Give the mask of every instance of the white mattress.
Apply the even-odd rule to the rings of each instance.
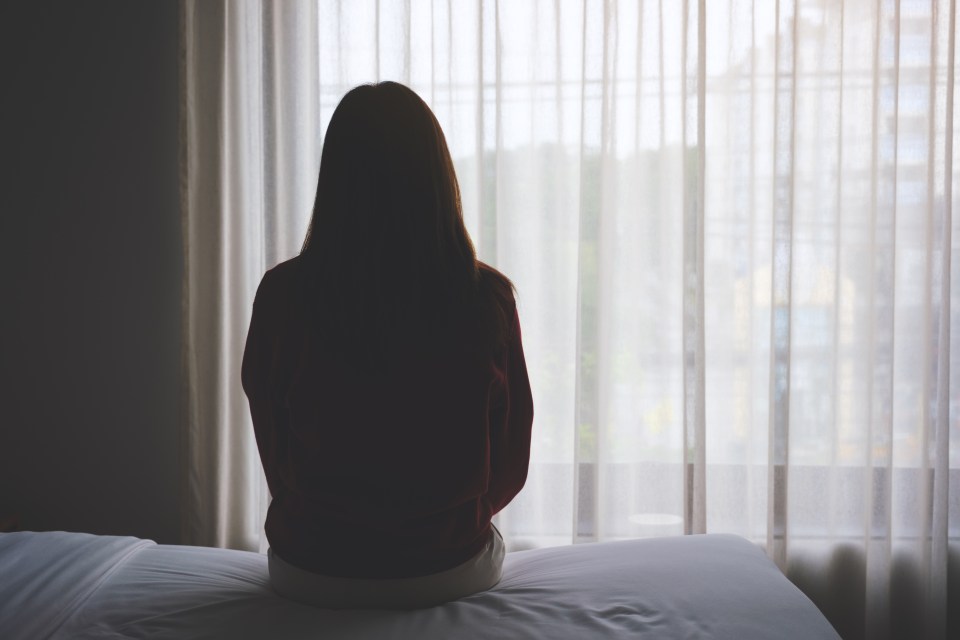
[[[813,604],[781,574],[760,549],[735,535],[708,535],[587,544],[510,553],[506,557],[502,582],[490,591],[430,609],[409,612],[320,610],[281,599],[270,590],[265,556],[255,553],[211,548],[159,545],[147,540],[63,532],[23,533],[0,534],[0,637],[7,639],[76,638],[231,638],[402,639],[461,638],[578,640],[600,638],[757,638],[838,639],[838,635]]]

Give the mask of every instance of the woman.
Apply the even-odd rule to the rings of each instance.
[[[329,608],[411,608],[431,606],[490,588],[499,582],[504,542],[490,520],[517,495],[526,480],[533,409],[512,285],[504,275],[479,261],[463,223],[458,183],[442,131],[430,109],[414,92],[398,83],[357,87],[346,94],[332,116],[324,143],[313,215],[301,254],[267,272],[258,288],[242,366],[243,387],[248,397],[259,451],[272,497],[265,526],[270,547],[270,577],[275,590],[289,598]]]

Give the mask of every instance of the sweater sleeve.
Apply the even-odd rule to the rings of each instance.
[[[493,514],[499,513],[519,492],[525,484],[528,471],[533,413],[533,400],[523,352],[519,319],[514,309],[511,334],[504,356],[505,392],[490,411],[490,478],[487,496]]]
[[[256,294],[241,367],[241,376],[243,388],[248,398],[256,441],[270,492],[273,497],[278,497],[283,489],[279,479],[278,450],[279,431],[281,427],[278,417],[280,409],[271,390],[271,372],[275,358],[277,335],[275,318],[278,309],[269,271],[261,281]]]

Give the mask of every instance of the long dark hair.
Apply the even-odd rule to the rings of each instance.
[[[301,254],[307,283],[321,327],[334,341],[352,343],[351,351],[378,365],[401,345],[414,346],[422,340],[446,336],[454,325],[475,324],[478,343],[491,351],[503,346],[509,330],[508,309],[514,286],[504,275],[478,262],[475,250],[463,221],[460,192],[453,164],[440,124],[424,101],[414,91],[393,81],[355,87],[344,96],[330,120],[323,146],[313,214]]]

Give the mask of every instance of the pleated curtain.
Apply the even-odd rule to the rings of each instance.
[[[408,84],[432,107],[446,133],[462,187],[464,216],[481,258],[515,280],[536,412],[529,479],[520,496],[497,518],[510,549],[650,536],[728,532],[754,540],[816,602],[845,638],[944,638],[960,629],[960,344],[960,281],[956,256],[954,129],[956,0],[386,0],[275,2],[184,0],[182,16],[185,393],[184,542],[263,551],[262,524],[268,499],[238,372],[254,293],[263,271],[297,254],[310,216],[324,130],[341,96],[356,84],[390,79]]]

